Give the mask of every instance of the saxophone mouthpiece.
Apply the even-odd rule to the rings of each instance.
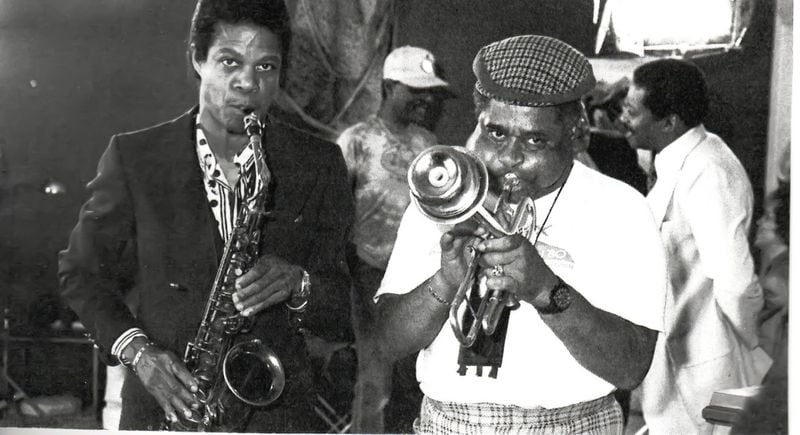
[[[243,119],[245,132],[248,136],[259,135],[262,127],[262,125],[256,113],[251,110],[250,113],[246,114]]]
[[[520,183],[518,176],[514,173],[509,172],[504,175],[503,190],[508,190],[509,192],[513,192],[519,189]]]

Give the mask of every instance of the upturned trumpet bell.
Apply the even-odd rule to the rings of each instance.
[[[463,149],[438,145],[423,151],[412,163],[409,170],[408,177],[412,198],[417,206],[429,219],[444,223],[457,223],[469,218],[483,202],[488,192],[488,174],[485,166]]]
[[[421,213],[429,219],[438,223],[453,224],[473,219],[487,230],[491,237],[501,237],[521,232],[527,234],[535,227],[535,208],[532,198],[526,197],[518,204],[509,224],[505,225],[495,217],[509,208],[509,198],[511,193],[519,188],[519,181],[514,173],[507,174],[499,196],[489,190],[488,170],[483,162],[463,148],[438,145],[427,149],[417,156],[409,168],[408,179],[412,201]],[[486,336],[494,333],[504,306],[516,308],[518,301],[506,291],[487,291],[478,309],[474,310],[467,304],[475,319],[466,332],[459,319],[460,306],[466,302],[466,295],[477,277],[480,254],[470,247],[471,260],[464,278],[450,307],[449,321],[455,336],[465,348],[473,345],[481,329]]]
[[[489,177],[485,164],[464,148],[440,145],[436,145],[427,149],[417,156],[410,166],[408,174],[408,179],[412,201],[426,217],[438,223],[455,224],[473,218],[496,237],[512,234],[494,216],[500,206],[498,196],[489,191]]]

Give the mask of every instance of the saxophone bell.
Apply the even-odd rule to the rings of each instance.
[[[283,391],[285,384],[285,373],[282,363],[276,354],[257,339],[238,343],[229,350],[223,361],[223,376],[228,389],[240,400],[249,405],[259,407],[267,406],[278,398]]]
[[[518,233],[525,235],[535,227],[535,209],[533,200],[526,196],[518,203],[510,220],[502,216],[510,207],[510,195],[519,188],[519,180],[514,173],[506,174],[501,193],[490,192],[488,170],[483,162],[463,148],[438,145],[427,149],[417,156],[409,168],[408,179],[412,201],[421,213],[434,222],[448,224],[454,224],[472,219],[488,231],[488,237],[502,237]],[[449,311],[449,322],[456,337],[463,347],[471,347],[481,331],[487,336],[494,333],[504,308],[515,308],[520,304],[513,295],[504,290],[486,291],[476,311],[466,301],[467,293],[473,286],[478,275],[480,254],[470,246],[470,262]],[[467,327],[460,320],[463,305],[472,311],[474,322]]]

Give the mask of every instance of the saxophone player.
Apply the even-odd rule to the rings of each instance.
[[[289,321],[291,312],[303,312],[301,326],[328,340],[350,340],[349,301],[350,280],[344,258],[344,248],[353,213],[345,163],[337,146],[309,136],[269,118],[268,111],[279,89],[290,38],[288,13],[282,0],[199,0],[192,18],[187,56],[198,82],[198,105],[177,118],[149,128],[113,136],[99,163],[96,177],[88,184],[89,197],[82,208],[66,249],[59,253],[59,281],[62,298],[77,312],[108,365],[123,364],[127,369],[123,386],[120,430],[157,430],[165,418],[173,422],[202,413],[198,381],[181,358],[200,323],[226,244],[235,229],[237,215],[248,203],[254,190],[266,192],[264,222],[259,228],[259,256],[230,283],[230,301],[238,314],[251,322],[250,333],[279,355],[286,378],[282,394],[269,406],[256,409],[240,429],[263,432],[319,432],[308,398],[313,397],[308,356],[297,323]],[[265,125],[259,141],[250,141],[243,120],[253,114]],[[259,163],[264,163],[270,176],[259,179]],[[136,307],[135,313],[126,308],[126,300]],[[263,150],[253,148],[260,141]]]

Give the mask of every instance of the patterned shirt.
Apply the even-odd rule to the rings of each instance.
[[[392,133],[377,115],[373,115],[363,122],[350,127],[343,132],[337,141],[342,150],[354,188],[354,194],[356,205],[356,217],[353,232],[353,239],[359,258],[374,267],[385,269],[395,241],[398,227],[402,216],[410,201],[407,174],[411,161],[422,151],[436,143],[436,137],[429,131],[412,123],[400,134]]]
[[[213,214],[217,222],[218,229],[222,238],[226,242],[230,237],[237,218],[243,198],[251,205],[256,193],[265,186],[260,177],[256,177],[255,153],[251,144],[247,145],[238,153],[234,157],[233,161],[240,173],[240,178],[236,186],[231,186],[225,177],[213,152],[210,147],[200,124],[198,122],[196,133],[196,149],[200,166],[202,171],[206,195]]]

